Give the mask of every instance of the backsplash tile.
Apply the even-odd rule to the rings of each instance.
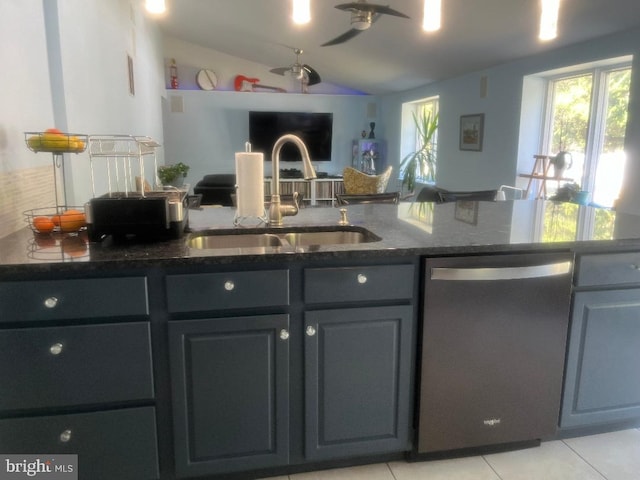
[[[0,172],[0,239],[26,226],[23,211],[35,208],[54,207],[55,203],[54,172],[51,166],[44,166],[17,170],[6,172]]]

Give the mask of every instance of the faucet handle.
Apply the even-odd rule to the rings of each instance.
[[[339,212],[341,217],[339,221],[338,222],[339,225],[349,225],[349,222],[347,216],[347,209],[345,208],[340,208]]]

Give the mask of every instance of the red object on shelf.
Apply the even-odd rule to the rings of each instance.
[[[172,89],[178,89],[179,82],[178,81],[178,73],[176,64],[175,59],[172,59],[171,62],[169,69],[170,77],[170,85]]]

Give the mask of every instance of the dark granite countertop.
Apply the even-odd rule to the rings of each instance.
[[[53,237],[36,235],[28,228],[0,239],[0,274],[58,271],[79,271],[98,268],[126,268],[206,264],[210,265],[243,262],[288,262],[303,259],[344,258],[368,258],[405,255],[434,255],[562,249],[581,249],[585,251],[608,251],[640,247],[640,217],[575,204],[525,200],[501,202],[464,202],[440,204],[356,205],[347,207],[350,225],[366,228],[381,238],[378,242],[286,248],[278,247],[230,248],[215,250],[192,249],[187,245],[188,233],[181,239],[143,243],[136,241],[117,243],[109,238],[99,243],[88,243],[80,236]],[[189,212],[190,230],[225,229],[240,231],[247,227],[233,228],[235,210],[231,208],[207,207]],[[308,228],[312,226],[337,226],[340,215],[338,208],[303,208],[297,216],[284,218],[284,230],[289,227]],[[578,218],[589,227],[577,232]]]

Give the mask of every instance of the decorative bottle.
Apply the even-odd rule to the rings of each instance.
[[[171,59],[171,63],[169,68],[170,78],[170,85],[172,89],[178,89],[178,74],[175,59]]]

